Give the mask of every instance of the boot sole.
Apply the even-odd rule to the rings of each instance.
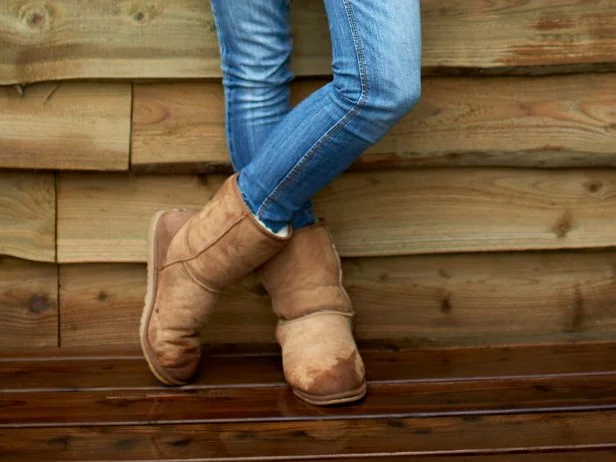
[[[293,389],[293,393],[299,398],[311,404],[319,406],[323,406],[341,404],[353,402],[360,400],[366,395],[367,389],[365,381],[358,389],[352,391],[334,395],[320,396],[308,394],[297,389]]]
[[[143,310],[141,318],[139,335],[141,348],[144,356],[153,375],[162,383],[175,386],[182,385],[186,383],[175,380],[168,376],[156,366],[153,359],[155,356],[151,348],[147,339],[147,333],[151,317],[155,303],[155,297],[157,289],[157,270],[158,266],[157,257],[157,242],[156,235],[159,223],[164,214],[169,212],[164,210],[156,212],[151,221],[148,234],[147,280],[147,287]]]

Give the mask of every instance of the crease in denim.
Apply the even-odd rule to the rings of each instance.
[[[357,101],[353,105],[335,124],[320,137],[300,159],[274,189],[270,195],[266,197],[261,205],[256,212],[256,216],[262,220],[268,220],[262,216],[268,205],[275,201],[287,186],[296,176],[303,166],[329,141],[352,120],[352,118],[357,116],[366,104],[369,91],[368,78],[365,57],[363,48],[350,2],[349,0],[343,0],[344,7],[354,43],[355,54],[359,71],[361,91]]]

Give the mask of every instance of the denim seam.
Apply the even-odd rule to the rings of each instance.
[[[230,103],[232,96],[232,87],[228,87],[224,89],[226,93],[225,98],[225,112],[226,114],[225,119],[226,129],[225,129],[229,154],[232,166],[234,171],[238,172],[238,167],[235,163],[235,148],[233,140],[233,134],[231,133],[232,121],[232,116],[230,108]]]
[[[361,92],[358,100],[345,115],[336,122],[327,132],[323,134],[301,158],[283,179],[265,199],[257,211],[255,215],[261,219],[264,208],[279,197],[283,189],[291,182],[298,172],[309,160],[313,158],[319,148],[332,139],[352,118],[357,116],[361,110],[366,104],[369,89],[364,50],[358,33],[356,20],[351,7],[350,0],[343,0],[344,6],[351,31],[358,64],[361,88]]]

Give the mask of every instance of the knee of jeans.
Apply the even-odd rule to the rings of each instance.
[[[420,99],[421,93],[421,78],[408,75],[379,76],[377,75],[370,86],[369,94],[366,105],[376,113],[381,115],[383,122],[394,123],[410,112]]]
[[[362,83],[360,79],[353,76],[347,76],[341,77],[337,75],[334,75],[334,79],[330,85],[335,102],[346,110],[350,110],[359,105],[363,105],[365,100],[364,96],[366,93],[365,88],[362,87]]]

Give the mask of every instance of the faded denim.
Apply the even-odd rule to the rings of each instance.
[[[289,67],[292,44],[289,22],[289,0],[211,0],[220,46],[225,94],[227,141],[234,169],[240,172],[239,186],[249,207],[255,215],[273,229],[278,229],[290,222],[295,229],[314,222],[310,198],[345,170],[369,147],[381,139],[389,129],[417,103],[421,92],[421,33],[419,0],[325,0],[333,53],[333,79],[291,110],[288,85],[293,77]]]

